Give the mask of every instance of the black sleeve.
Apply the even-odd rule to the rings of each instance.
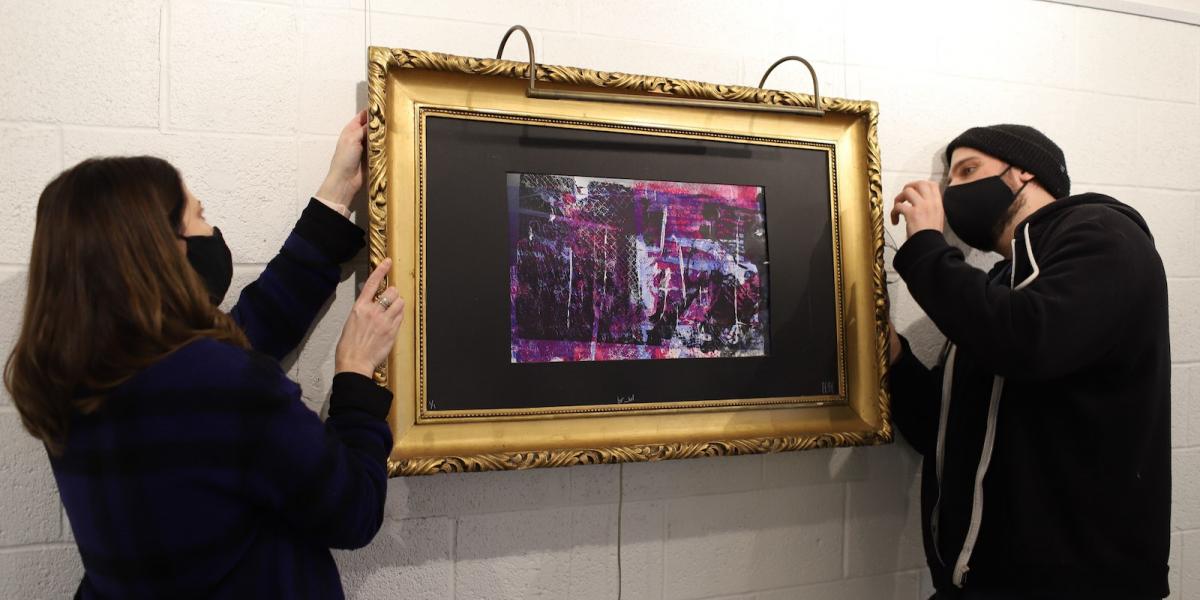
[[[947,243],[940,231],[927,230],[916,233],[900,249],[893,263],[916,301],[946,337],[995,374],[1016,379],[1045,380],[1063,376],[1099,360],[1114,349],[1116,328],[1129,326],[1127,315],[1140,301],[1157,272],[1161,278],[1161,262],[1148,235],[1129,218],[1107,207],[1075,209],[1054,230],[1041,238],[1033,251],[1040,271],[1029,285],[1020,290],[989,282],[987,274],[967,264],[961,252]]]
[[[943,371],[941,366],[929,369],[914,355],[907,339],[901,336],[901,354],[899,359],[891,365],[889,372],[889,382],[892,402],[891,406],[893,421],[903,436],[918,453],[928,456],[934,449],[939,424],[940,402],[940,391]]]

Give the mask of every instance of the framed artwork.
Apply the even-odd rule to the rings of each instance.
[[[388,363],[376,376],[394,392],[392,476],[773,452],[891,442],[886,377],[887,345],[877,104],[872,102],[547,65],[372,46],[369,57],[369,191],[371,263],[393,258],[391,281],[408,301],[406,320]],[[816,106],[820,117],[773,110]]]

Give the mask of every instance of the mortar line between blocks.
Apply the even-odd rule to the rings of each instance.
[[[667,566],[666,561],[667,545],[669,541],[669,518],[668,503],[663,500],[659,509],[660,513],[661,527],[660,532],[661,536],[660,553],[659,572],[660,586],[658,592],[658,596],[660,600],[666,598],[667,580]]]
[[[732,592],[732,594],[726,593],[690,598],[688,600],[718,600],[729,597],[732,595],[742,595],[749,594],[757,596],[757,594],[793,590],[815,586],[825,585],[861,579],[865,579],[876,577],[892,576],[893,578],[901,572],[892,572],[860,577],[817,580],[799,584],[757,589],[759,588]]]
[[[296,132],[292,131],[284,134],[273,134],[239,131],[205,130],[182,128],[154,127],[112,126],[64,122],[60,124],[67,130],[104,133],[152,133],[170,136],[188,136],[212,139],[243,139],[273,141],[289,141],[296,139]]]
[[[912,69],[912,73],[978,82],[997,83],[1014,86],[1020,86],[1042,90],[1050,90],[1071,92],[1131,100],[1137,100],[1166,103],[1186,107],[1193,107],[1197,104],[1189,100],[1180,100],[1149,96],[1116,93],[1087,88],[1058,85],[1042,82],[970,75],[961,73],[944,71],[936,67],[932,68],[921,68],[919,66]],[[883,64],[872,64],[846,61],[845,65],[878,71],[892,71],[895,67]]]
[[[850,482],[843,482],[843,510],[842,527],[843,531],[842,546],[842,578],[847,579],[849,572],[849,543],[850,535],[849,526],[850,504]]]
[[[1124,190],[1134,190],[1181,193],[1193,193],[1200,192],[1199,188],[1175,187],[1169,187],[1149,185],[1136,185],[1108,182],[1080,180],[1071,182],[1073,186],[1079,186],[1117,188]]]
[[[399,12],[387,9],[373,8],[371,13],[396,16],[429,21],[442,21],[442,22],[507,28],[511,24],[510,20],[498,21],[473,20],[442,16],[434,16]],[[580,32],[575,28],[567,28],[563,29],[543,26],[528,26],[531,34],[537,34],[541,32],[548,32],[568,34],[576,34]]]
[[[75,548],[75,544],[68,542],[47,542],[43,543],[35,543],[0,547],[0,555],[15,554],[44,550],[49,550]]]
[[[56,127],[58,138],[58,156],[59,162],[58,166],[60,171],[65,169],[66,154],[65,145],[65,133],[61,124]]]

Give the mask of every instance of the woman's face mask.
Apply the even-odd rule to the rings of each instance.
[[[213,226],[213,234],[209,236],[183,236],[186,246],[187,259],[195,271],[199,274],[205,285],[214,304],[219,305],[223,300],[231,284],[232,276],[232,258],[230,250],[226,244],[219,229]]]
[[[1010,165],[1001,174],[971,182],[947,187],[943,195],[943,204],[948,224],[962,240],[972,247],[987,252],[994,251],[997,239],[1004,225],[1004,220],[1016,198],[1024,188],[1024,185],[1014,193],[1004,181],[1002,176],[1012,169]]]

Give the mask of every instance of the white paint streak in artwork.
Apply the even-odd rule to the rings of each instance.
[[[608,252],[608,232],[605,228],[604,235],[604,267],[603,290],[607,290],[607,279],[609,263]]]
[[[568,298],[566,314],[567,314],[567,328],[569,331],[570,325],[570,311],[573,293],[573,249],[568,245],[568,259],[569,267],[568,290]]]
[[[665,230],[667,222],[669,206],[663,206],[663,213],[661,222],[660,235],[659,242],[660,240],[660,255],[665,251]]]
[[[676,239],[680,267],[681,289],[683,294],[684,304],[686,305],[687,294],[686,283],[686,264],[685,266],[682,250],[682,246]]]

